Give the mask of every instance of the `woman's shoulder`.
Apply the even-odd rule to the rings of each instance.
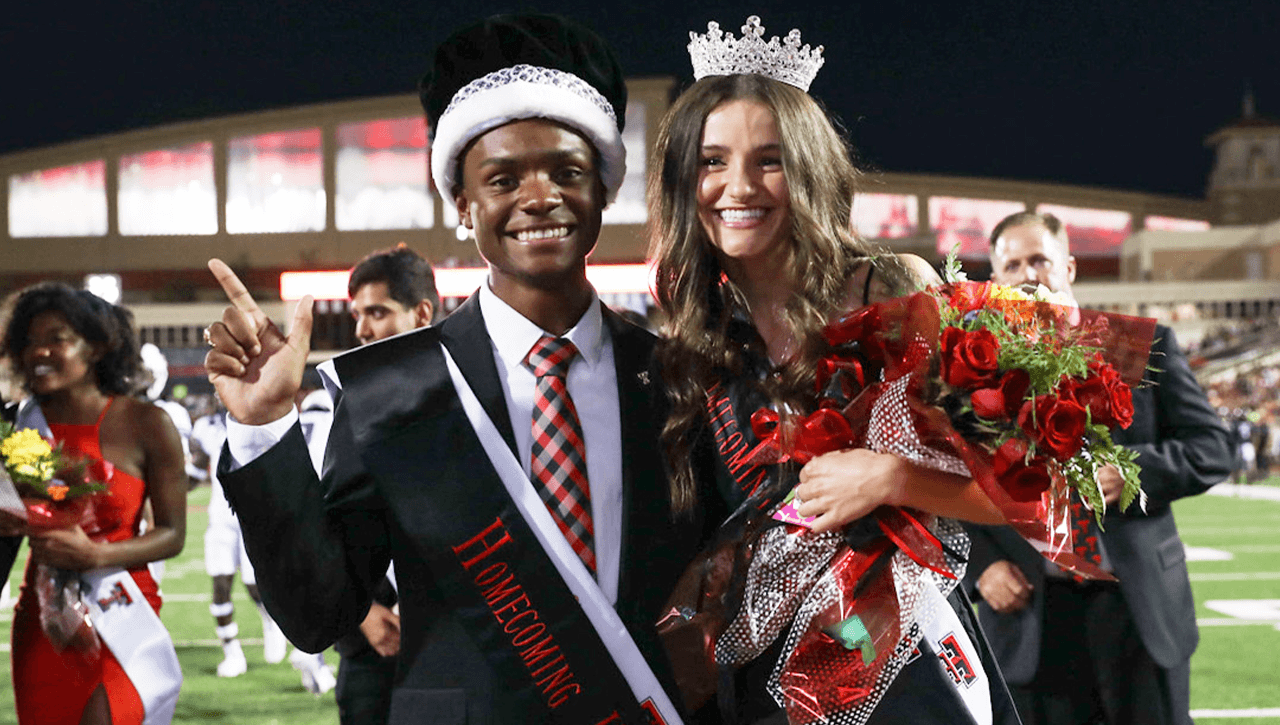
[[[916,254],[898,254],[897,257],[899,261],[916,279],[922,286],[926,286],[940,283],[941,279],[936,269],[926,260]]]
[[[177,427],[170,415],[166,410],[152,403],[121,395],[112,404],[113,417],[122,423],[121,428],[133,431],[144,446],[167,439],[170,435],[177,439],[178,434]]]
[[[913,254],[891,254],[897,271],[890,273],[885,271],[875,257],[865,257],[857,262],[847,284],[849,306],[854,307],[878,302],[900,296],[926,286],[940,283],[940,278],[934,268],[925,259]],[[907,281],[908,289],[900,289],[894,277],[900,277],[904,271],[909,277]]]

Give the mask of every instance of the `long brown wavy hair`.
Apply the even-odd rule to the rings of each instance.
[[[726,332],[735,309],[747,309],[744,296],[733,280],[727,277],[699,220],[697,199],[703,128],[708,115],[724,103],[737,100],[757,101],[772,110],[780,136],[782,165],[789,191],[792,253],[785,273],[795,282],[794,292],[785,309],[785,322],[799,346],[795,358],[759,385],[780,410],[803,410],[814,405],[816,367],[827,348],[820,331],[850,303],[849,278],[871,258],[880,277],[893,289],[905,290],[912,277],[894,255],[880,252],[856,237],[850,226],[851,206],[858,176],[844,139],[815,100],[799,89],[756,74],[706,77],[693,85],[678,98],[662,121],[650,165],[648,184],[651,254],[657,265],[655,296],[667,315],[666,331],[657,353],[671,399],[670,413],[661,437],[670,468],[673,510],[684,513],[695,507],[697,487],[691,462],[695,433],[706,418],[707,391],[722,377],[744,375],[745,359],[740,344],[731,344]]]

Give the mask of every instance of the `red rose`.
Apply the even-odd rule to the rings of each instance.
[[[988,419],[999,419],[1003,416],[1005,408],[1005,398],[999,388],[983,388],[973,392],[971,396],[971,403],[975,414],[981,418]]]
[[[1026,459],[1028,445],[1021,438],[1010,438],[996,452],[993,462],[994,472],[998,481],[1014,501],[1033,502],[1040,499],[1042,493],[1049,488],[1052,480],[1047,465],[1047,460],[1042,456],[1033,457],[1029,463]]]
[[[1132,393],[1128,385],[1124,383],[1119,374],[1111,365],[1101,362],[1094,362],[1089,364],[1090,376],[1078,383],[1076,396],[1079,403],[1090,410],[1092,421],[1104,425],[1126,428],[1131,424],[1133,415]]]
[[[1037,397],[1023,406],[1019,414],[1018,423],[1037,445],[1053,455],[1059,461],[1067,460],[1076,454],[1083,446],[1087,414],[1084,408],[1074,400],[1057,395],[1046,395]]]
[[[998,386],[994,388],[985,388],[974,391],[971,396],[971,401],[975,414],[982,418],[993,420],[1011,419],[1021,407],[1030,384],[1029,374],[1025,370],[1015,369],[1006,372],[1000,379]]]
[[[1132,424],[1134,412],[1132,396],[1132,390],[1118,376],[1110,389],[1111,397],[1111,412],[1114,419],[1113,427],[1127,428]]]
[[[955,327],[948,327],[943,331],[941,365],[943,378],[948,384],[958,388],[969,389],[988,387],[998,379],[998,357],[999,345],[994,335],[988,330],[982,329],[971,332]]]

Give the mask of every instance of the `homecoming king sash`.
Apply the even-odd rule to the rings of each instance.
[[[331,470],[354,455],[363,461],[364,471],[379,483],[380,495],[405,513],[397,518],[414,556],[429,568],[430,586],[490,666],[497,697],[491,704],[510,720],[587,725],[651,725],[683,722],[623,622],[554,524],[515,457],[440,340],[438,328],[426,328],[376,344],[393,346],[400,365],[386,365],[386,355],[369,355],[371,345],[336,358],[326,384],[342,390],[329,451],[330,496],[342,496],[346,475]],[[414,567],[399,567],[403,602],[416,599]],[[398,691],[392,706],[392,721],[401,716],[400,701],[412,708],[413,692]]]
[[[635,697],[649,713],[653,721],[674,725],[682,723],[678,713],[619,617],[590,573],[564,537],[515,456],[503,439],[447,350],[440,346],[461,403],[489,458],[511,498],[580,605]]]

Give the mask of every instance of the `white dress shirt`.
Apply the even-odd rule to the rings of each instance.
[[[586,446],[586,461],[597,564],[597,581],[610,604],[616,604],[620,571],[622,524],[622,462],[621,415],[612,338],[604,322],[600,301],[594,295],[590,305],[574,327],[561,336],[573,342],[580,354],[571,361],[566,383],[579,415]],[[480,288],[479,301],[517,446],[517,455],[527,476],[531,467],[533,401],[536,378],[523,360],[545,332],[496,296],[486,284]],[[227,416],[229,448],[236,467],[252,460],[279,441],[298,419],[294,410],[281,419],[261,426],[246,426]]]
[[[604,323],[600,302],[593,296],[592,302],[577,324],[562,336],[572,341],[580,354],[571,361],[567,378],[567,388],[579,415],[586,446],[586,461],[597,562],[597,581],[611,604],[616,603],[621,551],[622,474],[621,414],[612,339]],[[479,301],[495,360],[517,446],[517,455],[527,476],[531,473],[532,416],[536,377],[523,361],[534,345],[546,332],[501,300],[485,285],[480,290]]]

